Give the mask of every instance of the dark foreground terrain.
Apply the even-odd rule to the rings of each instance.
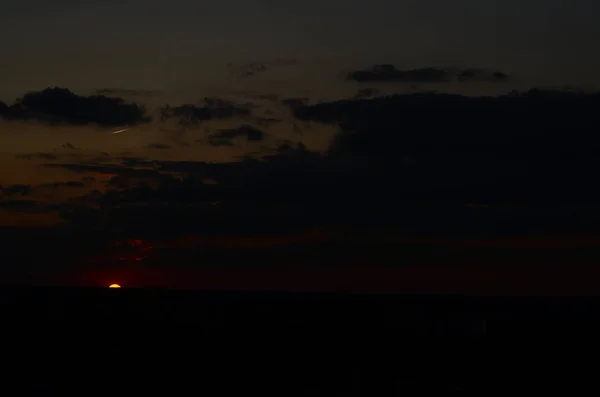
[[[592,346],[600,334],[600,298],[523,298],[435,296],[201,292],[130,289],[48,289],[4,289],[0,291],[5,369],[2,375],[7,385],[18,378],[14,395],[187,395],[370,396],[539,394],[557,391],[574,395],[599,388],[594,382],[597,362]]]

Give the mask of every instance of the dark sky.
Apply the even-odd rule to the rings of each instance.
[[[231,61],[245,62],[283,57],[326,60],[339,68],[356,67],[371,63],[399,62],[411,67],[434,63],[446,66],[495,67],[550,83],[583,85],[599,83],[595,72],[600,64],[596,44],[600,28],[593,22],[600,11],[598,3],[592,0],[460,0],[452,2],[433,0],[392,2],[377,0],[348,3],[342,0],[296,1],[237,1],[201,2],[181,0],[166,1],[92,1],[83,3],[67,0],[48,2],[35,0],[26,2],[13,2],[3,9],[0,21],[3,27],[0,45],[3,49],[3,73],[9,83],[2,88],[12,94],[31,85],[62,85],[88,87],[103,83],[128,84],[139,86],[173,86],[193,82],[206,83],[220,79],[219,67]],[[26,79],[19,71],[27,71]]]
[[[160,254],[140,254],[144,264],[196,263],[200,258],[223,266],[253,263],[306,265],[429,264],[452,259],[471,264],[492,258],[500,264],[518,258],[522,262],[566,261],[600,256],[599,250],[572,244],[568,255],[549,252],[546,236],[595,236],[600,234],[600,192],[588,181],[595,180],[598,114],[600,56],[598,52],[600,2],[592,0],[431,0],[350,2],[345,0],[271,1],[114,1],[35,0],[4,5],[0,14],[0,49],[0,235],[15,239],[0,245],[0,257],[38,265],[48,258],[68,264],[93,259],[116,266],[139,255],[107,251],[108,241],[138,238],[163,247]],[[522,236],[536,237],[544,248],[522,255]],[[477,237],[483,241],[458,250],[459,242]],[[31,241],[43,241],[38,250],[29,250]],[[424,239],[426,246],[411,244],[412,238]]]

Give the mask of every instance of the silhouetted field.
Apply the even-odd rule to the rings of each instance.
[[[23,371],[35,375],[22,390],[27,395],[61,395],[71,391],[85,395],[155,393],[165,394],[318,396],[359,395],[369,396],[410,395],[493,395],[514,392],[536,393],[561,390],[568,392],[594,386],[581,369],[593,369],[585,360],[569,361],[563,354],[566,346],[576,351],[575,342],[594,340],[600,333],[600,299],[572,298],[480,298],[455,296],[365,295],[269,293],[232,293],[123,289],[4,289],[0,291],[3,330],[19,358],[27,361]],[[59,366],[63,376],[51,375]]]

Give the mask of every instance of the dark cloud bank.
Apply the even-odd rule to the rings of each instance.
[[[150,121],[143,106],[132,103],[126,103],[123,99],[98,95],[86,97],[77,95],[66,89],[60,88],[49,88],[39,92],[31,92],[26,94],[12,105],[0,104],[0,114],[5,120],[36,121],[51,124],[69,124],[74,125],[97,124],[103,126],[133,125]]]
[[[247,158],[239,162],[220,164],[197,162],[162,162],[128,158],[119,166],[80,164],[48,164],[90,174],[95,172],[112,173],[123,179],[112,185],[123,188],[93,195],[94,209],[81,209],[86,216],[75,210],[63,215],[74,224],[87,229],[101,225],[112,230],[194,232],[274,233],[314,226],[370,228],[391,228],[409,233],[468,235],[586,230],[600,224],[600,212],[595,204],[600,197],[600,190],[595,182],[599,162],[597,154],[600,94],[533,91],[494,97],[470,97],[436,94],[413,94],[361,100],[347,100],[293,108],[298,120],[339,124],[341,131],[326,154],[311,153],[303,145],[292,142],[281,146],[278,151],[261,159]],[[225,141],[241,136],[253,140],[263,136],[253,130],[236,129],[218,132],[213,138]],[[218,184],[204,184],[208,178]]]
[[[78,172],[84,177],[93,177],[97,174],[114,174],[106,192],[95,191],[79,199],[57,206],[39,206],[26,200],[31,187],[21,185],[3,188],[3,208],[22,211],[59,211],[63,219],[81,235],[94,232],[123,237],[166,238],[182,234],[217,235],[279,235],[317,228],[360,232],[364,237],[374,230],[413,236],[450,236],[456,238],[477,238],[492,236],[597,233],[600,223],[600,191],[596,182],[600,159],[597,155],[600,94],[532,90],[495,97],[470,97],[440,94],[412,94],[369,99],[353,99],[310,105],[295,104],[292,110],[298,120],[339,125],[340,132],[326,153],[314,153],[298,142],[284,143],[270,155],[228,163],[211,163],[188,161],[156,161],[134,158],[123,158],[120,165],[48,163],[47,167],[63,168]],[[327,263],[357,260],[377,256],[382,263],[392,248],[363,243],[356,241],[350,251],[334,245],[317,249]],[[309,254],[305,247],[268,256],[268,260],[287,263]],[[240,264],[255,260],[265,264],[267,257],[252,257],[245,251],[230,261]],[[232,130],[218,133],[225,142],[237,137],[248,139],[249,133]],[[401,249],[413,256],[425,255],[417,245]],[[218,255],[203,260],[220,261],[232,253],[219,251]],[[338,258],[344,251],[353,253],[343,260]],[[526,253],[520,252],[519,258],[529,258]]]
[[[509,80],[511,76],[499,71],[491,71],[480,69],[450,70],[432,67],[404,70],[397,69],[394,65],[388,64],[374,65],[371,69],[354,71],[347,74],[346,80],[360,82],[369,82],[373,83],[388,82],[425,83],[440,83],[453,81],[466,82],[470,81],[489,82],[503,82]]]
[[[236,117],[246,117],[251,115],[252,104],[238,104],[225,100],[217,98],[205,98],[203,106],[191,104],[186,104],[174,107],[167,105],[162,108],[160,114],[161,121],[176,120],[180,125],[187,126],[196,126],[206,121],[213,120],[219,120],[230,119]]]
[[[10,105],[0,102],[0,117],[8,121],[34,121],[52,125],[83,125],[92,124],[108,127],[129,126],[152,121],[152,117],[143,105],[128,102],[116,95],[121,94],[142,96],[148,93],[142,91],[109,89],[99,90],[102,94],[112,95],[79,96],[67,89],[55,87],[36,92],[29,92]],[[223,120],[235,118],[250,118],[254,106],[250,103],[237,104],[223,99],[206,97],[200,104],[187,104],[176,106],[166,105],[159,109],[159,120],[163,122],[173,120],[184,127],[196,126],[206,121],[213,120]],[[274,122],[270,118],[265,122]]]
[[[209,141],[212,145],[219,146],[224,145],[229,146],[233,145],[233,140],[239,138],[243,138],[247,141],[252,142],[256,142],[264,140],[266,134],[262,130],[247,124],[245,124],[237,128],[220,130],[210,136]]]

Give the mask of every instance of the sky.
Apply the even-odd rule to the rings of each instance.
[[[550,84],[598,85],[599,81],[595,71],[600,63],[595,45],[600,30],[594,22],[600,6],[594,0],[526,0],[492,1],[461,0],[450,3],[440,0],[387,2],[379,0],[348,3],[340,0],[293,2],[241,1],[195,2],[182,0],[162,1],[77,2],[60,0],[50,3],[39,1],[13,2],[0,18],[4,33],[0,39],[3,52],[2,74],[5,78],[0,98],[10,100],[26,91],[54,85],[82,88],[130,85],[134,88],[225,88],[227,77],[224,66],[230,62],[264,62],[278,58],[294,58],[312,64],[310,75],[287,79],[289,84],[298,86],[320,84],[324,80],[334,80],[335,69],[359,68],[376,63],[394,63],[403,67],[418,67],[426,65],[499,68],[528,79]]]
[[[600,58],[597,48],[600,29],[595,20],[600,4],[591,0],[432,0],[348,2],[339,0],[279,1],[110,1],[34,0],[7,5],[0,16],[2,59],[0,73],[0,233],[19,231],[15,246],[2,245],[2,254],[18,259],[24,252],[12,250],[42,233],[47,248],[57,257],[120,263],[121,254],[107,254],[106,241],[138,239],[175,247],[197,250],[197,246],[212,246],[211,261],[228,264],[249,255],[248,262],[272,263],[245,251],[250,246],[267,250],[272,260],[314,264],[320,260],[295,253],[296,245],[318,248],[332,262],[385,262],[389,254],[403,261],[424,262],[423,252],[407,243],[413,239],[444,235],[453,241],[475,236],[492,239],[479,246],[494,246],[509,234],[591,234],[600,211],[583,198],[596,196],[585,179],[596,164],[591,150],[597,142],[589,132],[597,114]],[[90,249],[83,236],[99,232],[98,247]],[[354,241],[357,251],[339,252],[340,241]],[[533,89],[570,91],[573,95],[537,94]],[[45,235],[46,228],[72,234],[58,242],[59,234]],[[559,198],[578,201],[577,207],[559,204]],[[241,235],[258,235],[261,239],[248,242]],[[392,235],[406,243],[400,251]],[[200,254],[195,250],[186,260],[191,263]]]

